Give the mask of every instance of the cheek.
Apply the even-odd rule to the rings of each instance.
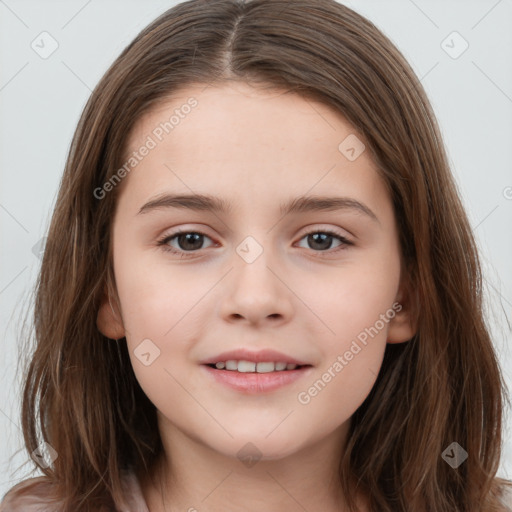
[[[343,352],[349,348],[351,341],[359,337],[363,340],[370,329],[373,335],[369,338],[385,342],[390,318],[382,323],[382,316],[394,316],[392,308],[398,289],[400,274],[400,263],[398,255],[390,252],[372,255],[348,263],[335,269],[330,268],[327,272],[315,275],[314,281],[309,280],[309,287],[303,284],[300,288],[300,295],[304,302],[318,317],[317,330],[325,341],[324,348],[330,354]],[[379,332],[375,334],[375,327]]]
[[[114,256],[114,263],[116,282],[122,308],[123,322],[128,332],[134,338],[146,337],[161,338],[173,328],[187,312],[200,298],[200,292],[205,293],[192,284],[191,276],[187,273],[165,265],[154,264],[154,256],[151,260],[149,250],[147,255],[143,254],[128,256],[119,254]]]
[[[373,387],[381,367],[386,346],[389,323],[397,313],[393,305],[397,290],[398,272],[390,270],[389,279],[381,279],[381,271],[375,265],[373,273],[366,269],[357,270],[353,269],[343,277],[343,287],[338,280],[316,304],[316,311],[321,311],[322,319],[329,329],[322,328],[318,344],[323,353],[323,362],[314,377],[304,385],[297,395],[297,400],[302,413],[323,419],[321,428],[326,431],[349,419],[367,397]]]
[[[115,278],[122,309],[123,323],[125,327],[127,344],[133,368],[138,381],[149,398],[156,404],[165,403],[171,406],[177,405],[176,398],[182,395],[183,391],[172,377],[173,374],[180,382],[189,369],[186,365],[188,361],[191,341],[197,336],[197,330],[204,320],[199,305],[201,298],[211,286],[207,278],[198,277],[175,267],[171,269],[169,265],[158,265],[143,254],[128,256],[120,251],[114,258]]]
[[[384,346],[375,345],[369,349],[364,349],[353,357],[352,361],[346,361],[334,359],[333,363],[325,366],[311,381],[306,383],[296,396],[296,416],[306,421],[310,418],[314,418],[318,431],[315,435],[325,435],[350,419],[368,396],[375,383],[383,356]]]

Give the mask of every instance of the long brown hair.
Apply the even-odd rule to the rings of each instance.
[[[420,83],[401,53],[370,21],[333,0],[191,0],[173,7],[145,28],[114,62],[94,90],[84,110],[72,142],[51,223],[36,292],[35,311],[35,348],[24,385],[22,419],[25,441],[29,454],[45,439],[59,456],[44,472],[63,509],[81,512],[119,507],[123,501],[121,470],[131,467],[150,468],[162,450],[154,407],[139,386],[131,366],[125,340],[108,340],[98,330],[95,319],[106,287],[115,295],[109,234],[118,192],[117,187],[100,199],[94,193],[122,167],[127,136],[136,121],[158,102],[190,84],[221,84],[231,79],[291,91],[319,101],[340,112],[361,133],[391,193],[399,229],[403,262],[418,322],[417,334],[407,343],[387,345],[383,365],[371,393],[353,416],[348,444],[340,466],[340,483],[353,511],[355,490],[366,493],[373,511],[491,512],[500,510],[498,495],[502,480],[496,478],[501,451],[503,406],[507,394],[482,310],[482,276],[475,242],[450,171],[435,115]],[[440,456],[455,441],[470,455],[456,470]],[[348,484],[355,478],[357,489]]]

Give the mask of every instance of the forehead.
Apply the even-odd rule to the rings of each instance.
[[[212,147],[229,146],[231,157],[238,149],[245,151],[254,145],[280,146],[284,152],[286,143],[302,154],[308,153],[313,145],[319,151],[329,151],[333,149],[332,136],[354,133],[354,129],[340,113],[322,103],[286,90],[274,89],[268,90],[241,82],[232,82],[220,86],[192,85],[175,91],[172,95],[161,100],[136,123],[128,139],[128,148],[133,150],[150,134],[158,143],[176,141],[184,152],[197,146],[197,141],[201,139],[201,149],[205,150]]]
[[[310,193],[323,194],[341,186],[355,195],[363,187],[367,193],[382,193],[383,184],[364,145],[363,138],[340,113],[324,104],[285,90],[256,88],[243,82],[236,82],[214,87],[202,84],[182,88],[157,104],[136,123],[128,138],[126,159],[146,146],[151,146],[143,158],[137,160],[124,184],[132,182],[131,190],[141,197],[171,189],[186,192],[198,189],[218,194],[236,189],[240,199],[246,193],[249,199],[260,193],[266,195],[271,191],[297,195]],[[351,153],[346,152],[354,147],[357,154]]]

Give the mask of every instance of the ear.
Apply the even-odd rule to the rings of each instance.
[[[392,308],[396,315],[389,321],[388,336],[387,343],[402,343],[410,340],[416,334],[418,321],[417,317],[418,307],[418,301],[417,294],[407,289],[405,283],[402,283]]]
[[[97,315],[97,327],[102,334],[108,338],[117,340],[123,338],[125,335],[125,331],[121,316],[117,306],[116,307],[117,301],[115,301],[113,305],[108,291],[105,289]]]

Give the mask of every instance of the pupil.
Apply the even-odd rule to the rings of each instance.
[[[308,236],[308,242],[312,248],[316,248],[320,250],[324,250],[329,249],[332,239],[332,235],[324,233],[315,233]],[[326,240],[329,243],[325,244]]]
[[[194,248],[193,243],[196,242],[201,239],[202,235],[201,235],[197,233],[187,233],[179,236],[179,245],[182,249],[187,250],[195,250],[200,248],[202,244],[201,242],[199,245],[199,247],[195,246]],[[188,246],[191,242],[192,246]],[[182,243],[184,239],[185,243]]]

